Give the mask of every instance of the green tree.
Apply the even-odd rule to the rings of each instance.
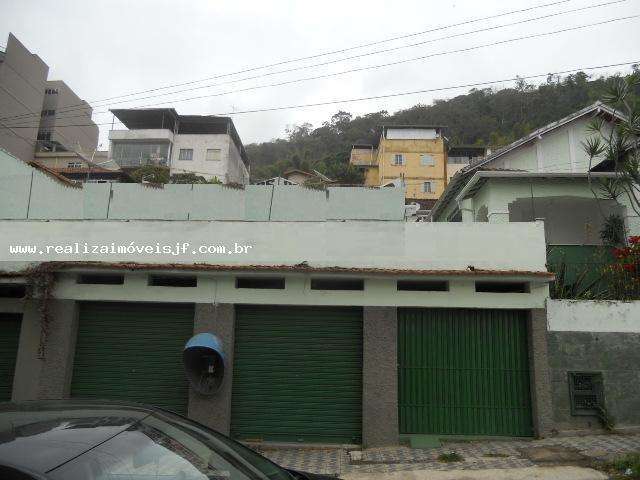
[[[140,183],[145,182],[161,184],[169,183],[169,170],[167,167],[163,167],[151,165],[146,165],[134,171],[131,176],[135,182]]]
[[[209,182],[202,176],[197,175],[194,173],[188,172],[190,173],[182,173],[174,174],[170,176],[169,183],[176,184],[204,184]]]
[[[467,94],[444,100],[435,100],[431,104],[419,103],[414,106],[391,114],[384,110],[356,116],[344,111],[338,111],[316,129],[309,123],[291,126],[286,130],[286,137],[258,144],[251,144],[246,147],[252,166],[252,180],[270,178],[281,174],[289,168],[315,169],[344,183],[362,177],[362,173],[348,168],[351,146],[355,143],[374,143],[380,135],[380,126],[386,124],[429,124],[446,126],[446,134],[450,145],[489,145],[495,149],[505,145],[538,128],[570,114],[599,99],[620,77],[607,77],[591,78],[582,71],[565,77],[550,76],[548,81],[536,86],[529,84],[523,79],[519,80],[514,87],[496,90],[490,88],[470,90]],[[634,86],[634,96],[640,94],[640,87]]]
[[[603,102],[610,106],[614,111],[623,117],[614,121],[613,129],[601,116],[590,122],[589,129],[595,135],[590,137],[582,144],[590,159],[590,167],[598,162],[606,162],[615,173],[615,178],[599,182],[600,190],[609,198],[615,200],[621,196],[625,197],[636,214],[640,216],[640,155],[639,151],[640,135],[640,102],[635,93],[640,85],[640,74],[636,69],[633,75],[618,79],[610,85],[608,90],[603,97]]]

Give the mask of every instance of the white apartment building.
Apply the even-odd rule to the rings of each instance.
[[[193,173],[209,180],[215,177],[224,183],[249,184],[248,159],[243,145],[231,119],[227,117],[209,116],[179,115],[173,108],[159,108],[155,109],[115,109],[111,111],[129,130],[111,130],[109,136],[110,144],[109,159],[114,161],[123,169],[136,169],[146,165],[167,166],[170,170],[170,174]]]

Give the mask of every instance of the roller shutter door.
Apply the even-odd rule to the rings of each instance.
[[[357,308],[237,306],[233,380],[231,434],[237,438],[295,442],[361,443],[362,407],[362,310]]]
[[[18,350],[21,321],[21,314],[0,313],[0,401],[10,401],[11,399],[16,360]]]
[[[400,309],[398,317],[399,405],[400,432],[406,434],[447,434],[529,436],[533,435],[529,375],[526,312],[505,310],[439,309]]]
[[[185,343],[193,334],[194,305],[178,304],[105,303],[82,303],[80,307],[79,323],[71,389],[72,397],[126,400],[154,405],[183,414],[187,413],[188,387],[182,363],[182,353]]]

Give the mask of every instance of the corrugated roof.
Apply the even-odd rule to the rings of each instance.
[[[51,168],[45,166],[34,161],[26,162],[28,165],[40,171],[51,178],[67,186],[75,188],[82,188],[82,185],[78,182],[70,180]]]

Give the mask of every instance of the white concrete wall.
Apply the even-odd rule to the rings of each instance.
[[[4,166],[0,171],[0,219],[45,220],[65,219],[88,220],[218,220],[255,221],[293,221],[304,222],[334,220],[359,220],[404,221],[404,192],[400,189],[375,189],[339,187],[330,187],[323,192],[296,186],[247,185],[241,189],[209,184],[171,184],[159,189],[140,184],[83,184],[81,188],[72,188],[0,150],[0,163]]]
[[[410,223],[399,221],[240,222],[236,221],[180,221],[144,220],[136,221],[54,220],[46,221],[0,221],[0,261],[83,261],[239,265],[295,265],[305,262],[312,267],[375,268],[416,270],[469,271],[469,265],[479,270],[526,271],[546,272],[546,252],[543,226],[538,223],[516,223],[496,225],[484,223]],[[129,252],[123,253],[104,251],[46,253],[46,245],[73,245],[86,243],[90,245],[152,245],[170,245],[190,243],[186,251],[173,254]],[[196,248],[202,245],[224,245],[231,248],[235,243],[252,246],[247,254],[199,253]],[[10,255],[9,245],[34,245],[45,253]]]
[[[138,129],[134,130],[111,130],[109,133],[109,140],[165,140],[171,142],[173,141],[174,135],[172,131],[168,129]]]
[[[396,281],[400,276],[389,276],[359,275],[358,278],[364,278],[364,291],[323,291],[310,289],[310,279],[320,276],[316,274],[274,274],[285,277],[285,290],[253,289],[237,289],[235,282],[236,277],[250,275],[246,273],[221,272],[215,273],[197,272],[197,287],[187,288],[148,286],[148,272],[120,272],[124,274],[124,285],[83,285],[77,283],[77,272],[66,272],[59,275],[54,294],[57,299],[73,299],[79,301],[120,301],[218,303],[243,304],[299,305],[386,306],[440,308],[476,308],[521,309],[544,308],[545,298],[549,296],[547,284],[534,284],[530,293],[483,293],[475,292],[473,279],[451,279],[448,292],[423,292],[397,291]],[[275,276],[271,273],[262,275]]]
[[[249,173],[241,157],[241,153],[236,145],[233,141],[229,141],[229,165],[228,169],[229,177],[229,182],[242,184],[245,185],[249,184]]]
[[[554,300],[548,299],[547,304],[548,331],[598,332],[640,333],[640,301],[623,302],[619,301],[588,301]]]

